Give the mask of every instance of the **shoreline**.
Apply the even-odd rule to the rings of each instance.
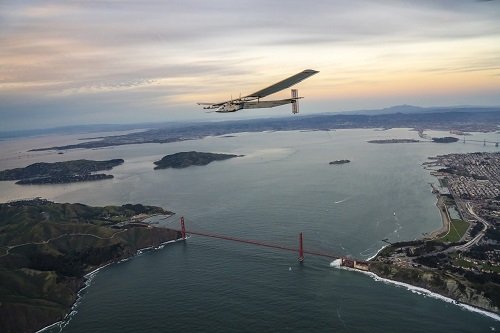
[[[497,321],[500,322],[500,315],[496,313],[488,311],[484,309],[476,307],[466,303],[462,303],[448,297],[424,288],[416,286],[403,282],[395,280],[388,279],[380,276],[375,273],[368,271],[364,271],[347,267],[341,266],[337,266],[332,263],[336,262],[334,261],[330,263],[330,267],[361,273],[370,277],[377,282],[382,282],[386,284],[394,285],[398,287],[402,287],[413,293],[414,293],[446,302],[457,306],[465,310],[472,312],[477,313]]]
[[[438,193],[436,196],[437,200],[435,205],[438,209],[441,217],[442,225],[440,228],[433,231],[428,234],[429,235],[423,238],[424,239],[430,239],[432,240],[437,238],[441,235],[445,236],[444,233],[448,233],[450,229],[451,224],[451,220],[445,203],[443,201],[443,196]],[[443,209],[445,210],[443,213]]]
[[[365,274],[371,277],[375,280],[405,288],[410,291],[427,297],[427,296],[454,304],[468,311],[477,313],[490,318],[496,321],[500,321],[500,313],[471,303],[461,302],[455,299],[444,291],[433,291],[430,289],[425,289],[429,287],[429,285],[423,282],[423,287],[399,280],[395,280],[393,275],[389,278],[379,275],[380,272],[375,272],[370,269],[366,271],[348,267],[341,266],[337,268],[353,271],[357,271]],[[450,232],[451,226],[451,220],[445,200],[446,196],[442,195],[437,191],[433,191],[436,195],[437,200],[435,205],[438,209],[441,217],[442,225],[440,228],[428,233],[423,233],[424,237],[415,239],[415,241],[420,241],[424,242],[429,241],[434,241],[446,236]],[[381,248],[372,256],[367,259],[368,262],[375,263],[378,256],[384,249],[391,246],[387,244]],[[331,267],[336,267],[335,261],[330,264]],[[431,183],[433,190],[435,189]]]
[[[375,254],[365,260],[368,261],[368,262],[377,257],[379,253],[385,249],[385,248],[389,246],[389,244],[385,244],[387,245],[383,245]]]
[[[119,264],[125,262],[134,258],[148,251],[153,250],[159,250],[163,249],[166,245],[170,243],[174,243],[179,241],[183,241],[183,238],[178,238],[180,239],[170,240],[162,243],[156,246],[151,246],[139,249],[132,255],[126,258],[121,259],[117,261],[112,261],[100,266],[93,270],[83,276],[84,280],[84,285],[79,289],[77,293],[77,297],[75,301],[72,305],[69,311],[63,319],[59,321],[53,323],[39,330],[35,331],[35,333],[41,333],[56,327],[59,327],[59,331],[66,326],[71,320],[73,316],[77,314],[76,308],[77,308],[84,296],[84,292],[87,288],[91,286],[93,280],[100,270],[105,268],[114,264]]]

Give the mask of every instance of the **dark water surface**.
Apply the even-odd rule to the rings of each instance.
[[[306,249],[367,259],[382,247],[384,238],[394,241],[414,239],[441,226],[441,222],[429,182],[438,183],[421,165],[430,156],[452,152],[497,151],[496,147],[462,143],[444,144],[429,143],[378,145],[365,142],[372,139],[391,138],[418,138],[416,133],[404,128],[389,131],[357,130],[317,132],[242,133],[230,138],[217,137],[179,143],[135,145],[105,149],[67,152],[63,155],[22,154],[18,152],[39,142],[27,140],[1,143],[16,159],[4,155],[0,161],[2,168],[26,165],[41,160],[88,158],[101,159],[124,158],[126,163],[110,171],[115,179],[83,184],[31,186],[22,187],[11,182],[0,182],[0,200],[40,196],[60,202],[80,202],[93,205],[136,203],[156,205],[175,211],[178,215],[162,223],[178,227],[178,216],[185,215],[188,228],[296,247],[299,232],[303,232]],[[303,266],[297,263],[296,254],[196,236],[184,242],[168,244],[162,250],[146,252],[130,260],[104,268],[95,276],[90,287],[86,289],[74,315],[61,332],[166,332],[170,331],[225,332],[333,331],[338,332],[486,332],[500,329],[500,322],[480,314],[464,310],[456,305],[375,280],[370,276],[330,267],[330,259],[308,256]],[[191,150],[241,154],[245,157],[179,170],[154,170],[152,162],[167,154]],[[344,165],[328,165],[329,161],[348,158],[352,162]],[[485,137],[496,140],[496,134],[474,134],[477,139]],[[433,132],[430,136],[446,136],[445,132]]]

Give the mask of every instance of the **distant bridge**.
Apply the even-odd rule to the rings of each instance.
[[[499,147],[499,142],[497,141],[491,141],[485,140],[487,139],[482,140],[466,139],[464,135],[463,141],[464,145],[466,142],[472,142],[483,143],[483,146],[486,146],[487,142],[489,144],[493,144],[496,146],[494,147]]]

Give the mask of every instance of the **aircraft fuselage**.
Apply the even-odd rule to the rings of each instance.
[[[233,103],[227,102],[229,103],[225,103],[215,111],[221,113],[231,112],[235,112],[243,108],[243,104],[241,103]]]
[[[242,109],[270,108],[292,103],[292,113],[299,113],[299,105],[298,100],[303,97],[299,97],[297,89],[291,89],[291,98],[279,100],[263,101],[261,99],[292,86],[318,73],[318,71],[307,69],[292,76],[276,83],[268,87],[246,96],[235,99],[219,103],[213,103],[199,102],[198,105],[204,105],[203,109],[208,109],[215,110],[215,112],[224,113],[235,112]]]

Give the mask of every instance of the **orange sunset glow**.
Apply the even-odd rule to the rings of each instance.
[[[333,112],[390,106],[401,103],[422,106],[441,106],[464,105],[492,106],[500,104],[500,4],[496,1],[355,2],[337,1],[308,4],[296,2],[278,17],[272,13],[283,6],[277,3],[257,5],[248,3],[220,2],[215,4],[192,0],[180,3],[64,2],[4,2],[0,4],[0,108],[3,129],[32,127],[23,121],[28,116],[45,126],[77,123],[159,121],[209,118],[196,105],[196,101],[217,102],[248,93],[307,68],[318,70],[320,74],[297,86],[307,97],[302,109],[304,113]],[[272,114],[283,115],[289,111],[278,108]],[[246,117],[263,116],[262,111],[254,111]],[[239,19],[237,14],[243,11],[246,15]]]

